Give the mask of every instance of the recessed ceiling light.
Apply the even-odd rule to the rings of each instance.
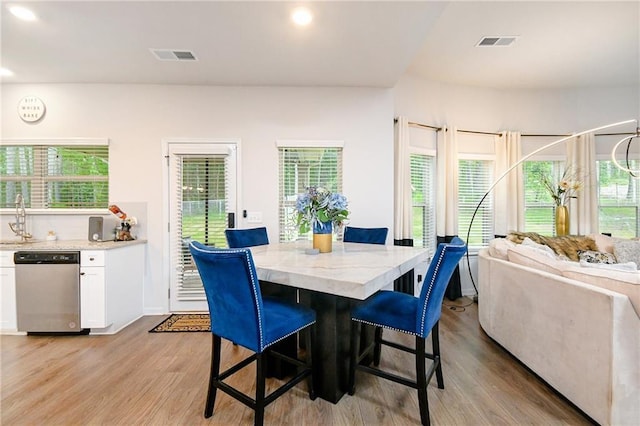
[[[13,72],[8,69],[4,68],[0,68],[0,76],[3,77],[9,77],[13,75]]]
[[[8,8],[12,14],[18,18],[25,21],[34,21],[36,20],[36,16],[31,10],[21,6],[12,6]]]
[[[312,21],[313,17],[310,11],[306,8],[301,7],[293,10],[292,15],[291,13],[291,18],[296,25],[303,26],[307,25]]]

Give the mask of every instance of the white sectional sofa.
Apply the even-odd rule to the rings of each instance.
[[[594,420],[603,425],[640,425],[640,271],[625,272],[582,266],[578,262],[556,259],[503,239],[480,252],[478,264],[478,304],[480,325],[488,335]]]

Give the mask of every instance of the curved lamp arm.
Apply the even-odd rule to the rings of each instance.
[[[640,137],[640,128],[637,127],[636,134],[626,137],[621,140],[614,146],[612,150],[611,155],[612,160],[617,167],[622,170],[629,173],[631,176],[636,177],[640,174],[640,170],[634,170],[630,169],[629,162],[629,150],[632,138]],[[618,147],[628,139],[628,143],[626,153],[626,157],[627,167],[623,167],[616,158],[616,152]]]

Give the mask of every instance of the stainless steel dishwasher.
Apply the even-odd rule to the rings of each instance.
[[[90,330],[83,330],[80,326],[80,253],[76,251],[18,251],[14,255],[16,286],[17,330],[32,333],[62,333],[85,334]]]

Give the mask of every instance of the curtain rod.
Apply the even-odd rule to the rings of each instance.
[[[428,128],[437,131],[441,131],[442,129],[441,127],[437,127],[420,123],[412,122],[408,122],[409,125],[412,126]],[[394,120],[397,121],[397,120],[398,119]]]
[[[568,137],[573,136],[570,134],[521,134],[520,137]],[[408,124],[411,126],[422,127],[430,129],[437,131],[441,131],[443,127],[438,127],[421,123],[409,121]],[[458,132],[465,133],[488,135],[501,136],[500,133],[465,130],[457,130]],[[633,135],[637,132],[623,132],[621,133],[610,133],[594,134],[594,136],[614,136]],[[394,117],[394,124],[399,120]]]

